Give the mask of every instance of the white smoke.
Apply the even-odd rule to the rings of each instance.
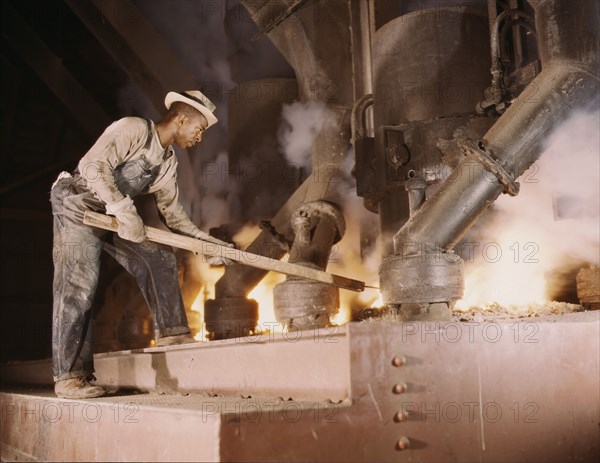
[[[202,227],[206,230],[212,227],[218,227],[229,220],[228,192],[229,192],[228,159],[227,153],[223,151],[219,153],[214,161],[204,163],[201,167],[202,171],[200,182],[203,192],[200,211]]]
[[[600,224],[599,220],[600,208],[600,110],[592,113],[578,112],[563,124],[549,137],[544,153],[539,160],[521,179],[521,192],[516,199],[501,197],[497,203],[497,208],[505,214],[510,214],[511,220],[523,221],[535,231],[541,243],[554,249],[553,254],[561,253],[572,259],[599,264]]]
[[[542,302],[574,284],[573,272],[586,264],[600,264],[600,134],[600,112],[578,112],[558,127],[548,139],[542,157],[520,177],[521,191],[515,199],[503,194],[494,205],[492,219],[484,218],[479,227],[476,245],[471,244],[473,263],[466,266],[465,297],[462,305],[484,305],[496,302],[505,306]],[[569,281],[564,277],[570,273]]]
[[[311,147],[318,133],[328,124],[332,122],[332,115],[323,103],[315,102],[295,102],[288,105],[284,105],[282,111],[282,116],[283,120],[278,134],[278,138],[282,151],[290,165],[300,167],[307,173],[311,165]]]
[[[211,183],[208,188],[196,179],[206,176],[204,171],[205,165],[219,162],[217,158],[227,147],[227,108],[225,98],[233,83],[230,78],[228,61],[229,43],[223,28],[223,20],[228,4],[214,1],[181,1],[157,0],[150,2],[135,0],[134,4],[148,23],[155,29],[175,57],[188,72],[188,76],[178,76],[174,78],[175,88],[166,88],[165,91],[177,91],[190,90],[189,85],[201,90],[217,105],[216,115],[220,121],[206,133],[201,144],[189,151],[176,148],[179,163],[178,176],[181,202],[193,221],[203,229],[216,225],[217,217],[229,221],[229,216],[222,213],[227,210],[222,189],[228,182],[217,183],[215,175],[210,177]],[[128,82],[120,90],[118,96],[119,108],[122,116],[129,115],[149,117],[156,121],[160,120],[166,109],[162,106],[157,109],[135,82]],[[189,83],[189,77],[196,83]],[[211,190],[217,188],[217,193]]]
[[[354,163],[354,156],[351,150],[347,155],[341,167],[341,174],[337,179],[336,189],[339,205],[345,218],[346,232],[342,240],[335,245],[330,256],[327,271],[363,281],[369,286],[379,287],[379,279],[378,270],[381,259],[380,243],[378,237],[378,216],[365,208],[363,203],[363,199],[357,195],[356,182],[351,173]],[[368,307],[381,305],[380,303],[374,304],[380,297],[380,291],[373,289],[367,289],[363,292],[340,291],[340,314],[335,318],[335,323],[342,323],[357,316],[359,311]],[[366,250],[363,246],[366,237],[370,245]]]

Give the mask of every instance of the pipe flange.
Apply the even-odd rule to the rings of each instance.
[[[497,177],[498,181],[503,187],[503,192],[512,196],[517,196],[519,192],[520,187],[519,183],[514,180],[511,174],[509,174],[499,162],[491,156],[491,152],[484,147],[481,143],[477,146],[473,143],[468,141],[460,142],[461,151],[467,156],[469,155],[479,162],[487,171],[493,174]]]
[[[324,201],[312,201],[314,202],[305,203],[294,212],[291,218],[291,222],[295,233],[298,233],[302,228],[306,226],[306,219],[310,219],[310,228],[312,229],[316,224],[316,219],[323,217],[326,217],[333,221],[336,228],[336,235],[334,244],[340,241],[344,235],[346,227],[345,220],[340,210],[334,204]]]
[[[409,256],[395,255],[384,259],[380,267],[380,287],[384,303],[387,305],[440,303],[458,300],[462,297],[464,285],[463,272],[463,262],[460,257],[452,253],[445,253],[420,254]]]
[[[277,320],[284,325],[289,325],[291,320],[307,317],[328,316],[337,313],[339,309],[339,289],[329,284],[303,279],[289,278],[287,280],[276,285],[273,290],[274,309]]]

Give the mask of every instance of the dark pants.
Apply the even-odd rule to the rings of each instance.
[[[53,372],[55,381],[82,376],[90,376],[94,371],[92,341],[92,303],[98,281],[100,262],[100,254],[103,249],[111,255],[130,273],[135,277],[152,314],[156,338],[160,337],[190,333],[178,283],[177,263],[172,248],[150,242],[134,243],[120,238],[114,233],[112,243],[108,242],[109,232],[87,226],[82,223],[84,210],[104,212],[104,204],[70,177],[58,181],[51,191],[51,200],[54,219],[53,346]]]

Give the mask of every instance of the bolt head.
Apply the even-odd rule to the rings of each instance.
[[[394,421],[397,422],[403,422],[407,420],[407,414],[402,411],[398,411],[394,416]]]
[[[394,394],[401,394],[407,391],[407,384],[403,383],[401,383],[399,384],[394,385],[392,390]]]
[[[406,436],[402,436],[398,441],[396,444],[396,449],[399,450],[404,450],[408,449],[410,445],[410,441]]]
[[[401,356],[395,356],[392,361],[392,365],[396,367],[399,367],[405,364],[406,363],[406,359],[405,357],[400,355]]]

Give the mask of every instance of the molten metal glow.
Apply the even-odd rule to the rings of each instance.
[[[342,242],[338,243],[331,255],[327,271],[366,281],[367,285],[378,286],[377,268],[379,264],[379,249],[376,247],[366,260],[362,262],[359,246],[359,231],[356,222],[349,222],[346,234]],[[285,280],[285,275],[271,272],[248,294],[248,298],[256,300],[259,305],[259,317],[257,330],[264,332],[281,332],[285,329],[277,322],[274,314],[273,291],[275,285]],[[383,307],[382,295],[378,290],[368,289],[360,293],[340,289],[340,310],[331,320],[333,324],[342,325],[349,322],[355,312],[368,307]],[[223,270],[209,267],[199,255],[197,269],[198,275],[203,282],[203,286],[193,302],[191,309],[199,313],[203,318],[204,306],[204,301],[209,298],[214,298],[214,288],[216,281],[223,275]],[[240,248],[245,248],[247,244],[252,242],[261,230],[256,226],[246,226],[235,237],[235,241],[241,244]],[[205,329],[196,335],[196,340],[204,340]]]
[[[198,293],[191,306],[191,310],[198,313],[202,321],[204,310],[204,285]],[[205,341],[204,336],[204,331],[202,328],[203,323],[200,323],[200,327],[198,327],[199,331],[195,334],[194,339],[197,341]],[[192,329],[195,327],[191,327]]]
[[[283,327],[276,320],[274,311],[273,294],[273,289],[276,284],[285,280],[285,276],[271,272],[249,293],[248,298],[256,300],[259,305],[259,311],[258,330],[264,332],[268,331],[272,333],[275,332],[283,332]]]
[[[493,245],[486,248],[493,257],[489,260],[484,260],[466,267],[465,274],[465,294],[462,300],[457,302],[457,308],[466,309],[475,306],[482,307],[493,303],[497,303],[504,307],[524,305],[532,303],[542,303],[546,301],[546,284],[544,267],[536,257],[527,258],[517,257],[517,253],[524,253],[532,256],[541,254],[538,245],[533,242],[519,242],[518,237],[527,235],[520,235],[518,230],[512,229],[501,235]]]
[[[552,268],[554,259],[544,231],[519,215],[517,210],[506,215],[507,210],[501,210],[499,217],[488,227],[486,239],[469,243],[470,249],[465,258],[465,296],[455,305],[460,309],[468,309],[472,307],[481,307],[494,303],[506,307],[527,305],[533,303],[543,303],[547,301],[547,289],[545,273]],[[545,209],[547,214],[552,214],[552,206],[551,199],[544,200],[540,198],[538,204],[539,209]],[[506,208],[505,198],[500,198],[500,205]],[[514,200],[509,206],[518,206]]]

